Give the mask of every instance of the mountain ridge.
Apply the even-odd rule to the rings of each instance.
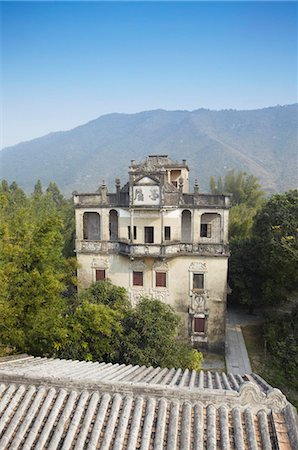
[[[273,106],[260,109],[246,110],[227,109],[218,111],[201,108],[192,111],[182,110],[169,111],[160,109],[129,114],[125,113],[110,113],[89,121],[70,130],[51,132],[46,135],[2,149],[0,153],[0,176],[10,182],[14,180],[27,191],[31,190],[39,177],[45,186],[51,181],[55,181],[66,195],[74,191],[96,190],[104,176],[111,190],[115,176],[121,176],[123,185],[127,177],[127,169],[131,159],[141,160],[149,154],[161,153],[168,154],[174,159],[187,159],[191,170],[191,178],[199,178],[201,187],[207,191],[210,176],[224,175],[229,169],[244,170],[260,178],[261,183],[268,192],[281,191],[296,187],[297,181],[297,173],[295,169],[297,158],[297,121],[298,104]]]

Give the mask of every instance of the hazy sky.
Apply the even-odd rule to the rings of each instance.
[[[3,138],[1,147],[37,137],[52,131],[68,129],[104,114],[114,112],[134,112],[159,108],[192,110],[200,108],[221,109],[225,108],[250,109],[297,102],[297,2],[276,2],[41,2],[2,2],[2,71],[2,87]]]

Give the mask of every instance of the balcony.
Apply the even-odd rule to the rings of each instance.
[[[96,241],[82,240],[84,241],[77,240],[76,243],[76,252],[79,253],[118,253],[119,249],[119,245],[118,242],[102,241]]]
[[[180,256],[193,254],[198,256],[202,255],[221,256],[229,256],[229,248],[227,244],[194,243],[196,244],[186,243],[152,244],[138,244],[126,242],[96,241],[77,240],[76,245],[76,249],[77,253],[92,253],[96,254],[107,253],[113,254],[118,253],[126,256],[140,258],[147,256],[155,258],[170,258]]]
[[[229,249],[227,244],[208,244],[203,243],[189,244],[184,243],[162,244],[135,244],[119,242],[119,253],[125,255],[132,257],[142,257],[147,256],[165,258],[169,258],[173,257],[193,254],[198,255],[229,256]]]

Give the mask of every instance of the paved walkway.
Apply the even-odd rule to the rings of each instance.
[[[232,309],[228,310],[226,326],[226,362],[227,372],[234,374],[248,374],[252,372],[250,363],[245,343],[240,325],[243,324],[256,322],[259,319],[244,313],[240,310],[235,310]]]

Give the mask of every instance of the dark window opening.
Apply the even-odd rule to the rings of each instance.
[[[182,221],[181,228],[182,226],[181,235],[181,239],[183,243],[190,243],[191,241],[191,222],[192,218],[191,213],[189,210],[184,210],[182,213]]]
[[[141,272],[133,271],[133,285],[136,286],[143,286],[143,272]]]
[[[204,333],[205,331],[205,318],[201,318],[195,317],[193,320],[193,331],[196,333]]]
[[[204,274],[200,274],[194,273],[193,276],[193,289],[204,289]]]
[[[156,287],[166,287],[166,280],[167,276],[166,272],[156,272]]]
[[[92,241],[100,240],[100,216],[98,213],[94,212],[85,212],[83,216],[83,238],[86,240],[94,240]]]
[[[202,237],[211,238],[211,224],[201,224],[201,228],[200,235]]]
[[[136,240],[137,238],[137,227],[135,226],[133,226],[133,239]],[[131,226],[128,226],[128,239],[131,240]]]
[[[116,210],[111,210],[109,213],[109,236],[111,241],[117,241],[118,239],[118,214]]]
[[[167,226],[165,226],[164,229],[165,240],[171,240],[171,227]]]
[[[101,269],[96,269],[96,281],[100,281],[105,280],[106,276],[105,275],[105,270]]]
[[[153,243],[154,241],[154,227],[144,227],[145,241],[145,243]]]
[[[177,181],[171,181],[172,185],[176,187],[177,189],[178,183],[177,185]]]

